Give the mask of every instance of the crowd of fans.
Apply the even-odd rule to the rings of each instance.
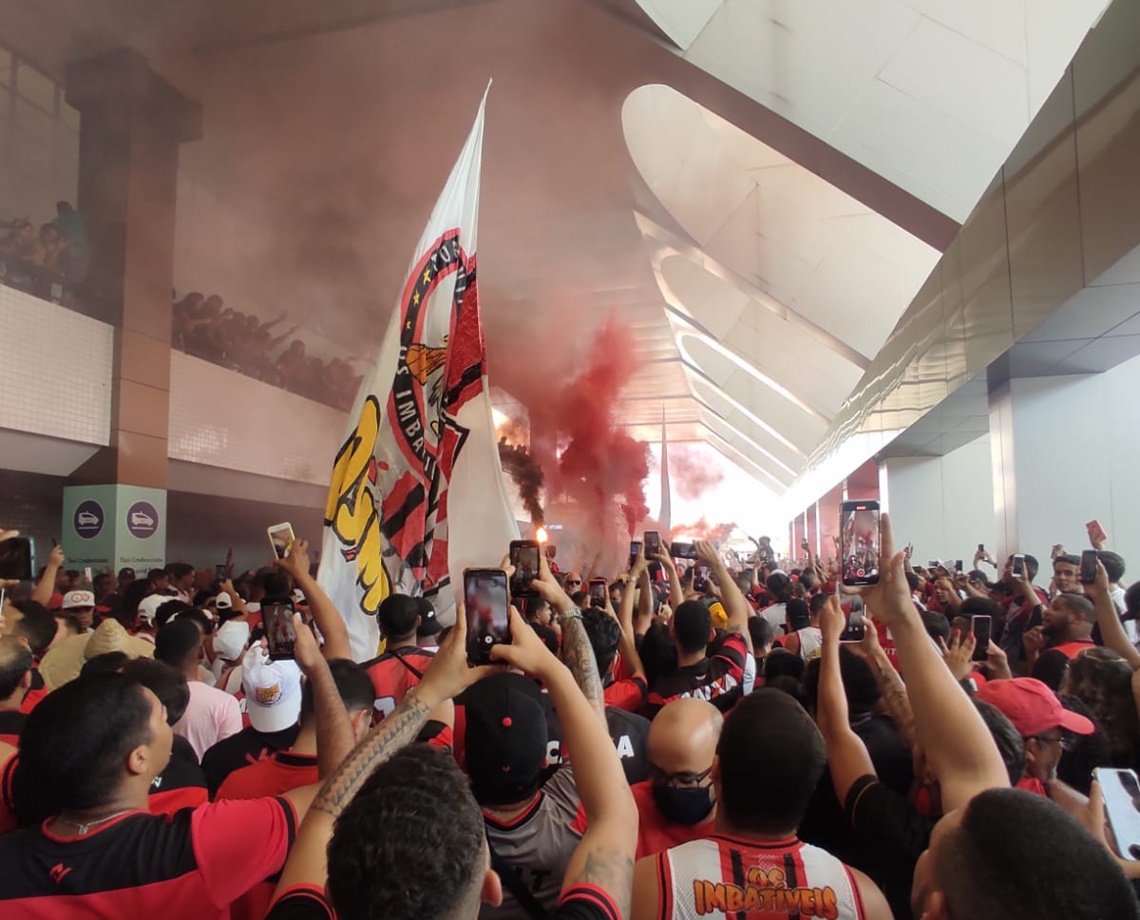
[[[37,228],[27,216],[8,221],[7,236],[0,243],[0,279],[3,283],[43,298],[62,303],[72,297],[72,287],[82,282],[86,275],[89,259],[89,251],[85,217],[65,201],[59,201],[55,219]]]
[[[264,323],[254,314],[244,314],[226,306],[221,296],[191,292],[173,302],[172,344],[175,348],[262,381],[345,411],[351,408],[361,381],[349,362],[338,357],[327,360],[307,353],[305,342],[295,337],[285,345],[297,331],[297,325],[277,335],[277,329],[285,318],[284,314]]]
[[[11,917],[106,916],[329,918],[580,920],[735,918],[1126,918],[1140,915],[1131,880],[1140,878],[1140,853],[1119,851],[1093,768],[1138,768],[1140,656],[1129,634],[1140,592],[1125,588],[1123,558],[1101,549],[1095,580],[1076,578],[1073,558],[1056,546],[1049,585],[1040,588],[1035,557],[1000,567],[980,549],[972,572],[913,567],[882,516],[880,581],[872,586],[842,587],[834,560],[768,561],[731,570],[709,542],[696,543],[697,563],[711,573],[706,590],[668,552],[638,557],[593,605],[579,572],[560,573],[544,556],[531,596],[510,612],[511,643],[493,646],[490,666],[468,664],[464,615],[445,629],[426,599],[389,595],[378,609],[384,650],[369,662],[352,662],[344,620],[312,576],[306,541],[270,568],[231,579],[178,562],[139,577],[129,568],[82,583],[57,549],[34,585],[9,584],[0,642],[0,912]],[[294,658],[269,657],[261,612],[279,602],[296,605]],[[977,617],[990,617],[990,641],[975,649]],[[863,614],[862,639],[849,642],[849,617]]]

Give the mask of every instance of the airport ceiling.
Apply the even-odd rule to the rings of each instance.
[[[519,368],[572,375],[613,315],[637,332],[636,372],[618,407],[633,435],[656,441],[663,410],[672,441],[706,441],[778,495],[791,484],[945,248],[1052,89],[1107,3],[1103,0],[571,0],[42,0],[0,0],[0,34],[30,61],[58,75],[68,62],[128,44],[204,109],[204,137],[183,147],[176,273],[180,288],[211,288],[268,316],[282,310],[340,347],[360,349],[382,330],[421,228],[466,132],[487,79],[495,79],[488,105],[479,237],[480,281],[492,372],[517,381]]]

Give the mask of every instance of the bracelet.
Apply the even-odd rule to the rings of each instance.
[[[570,607],[566,611],[558,613],[557,618],[560,625],[564,624],[567,620],[574,619],[582,620],[582,613],[579,607],[575,605]]]

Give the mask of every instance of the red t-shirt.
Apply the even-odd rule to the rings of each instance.
[[[373,719],[375,724],[393,711],[410,689],[418,684],[435,653],[431,650],[414,647],[406,647],[386,653],[362,665],[368,673],[373,684],[375,696]]]
[[[265,758],[229,774],[218,789],[215,800],[234,799],[251,799],[282,794],[297,788],[318,782],[317,755],[300,754],[287,751],[278,751]]]
[[[645,781],[632,785],[631,789],[639,812],[639,828],[636,858],[655,855],[675,846],[710,835],[713,831],[714,819],[710,818],[695,825],[690,826],[671,823],[662,815],[653,798],[651,781]]]
[[[228,920],[230,904],[263,880],[281,870],[295,834],[298,815],[286,799],[268,798],[208,804],[167,817],[134,811],[92,829],[83,837],[60,837],[47,830],[47,823],[0,836],[0,915],[53,920],[66,916],[161,917],[165,920]]]
[[[615,681],[604,689],[604,702],[606,706],[612,706],[630,712],[639,712],[645,704],[648,694],[647,684],[643,676]]]

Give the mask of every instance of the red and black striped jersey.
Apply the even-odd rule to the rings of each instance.
[[[295,834],[298,816],[287,799],[264,799],[215,803],[181,811],[171,817],[134,811],[93,829],[86,836],[60,837],[47,829],[51,822],[0,836],[0,915],[51,920],[64,916],[161,917],[166,920],[229,920],[229,904],[260,882],[281,870]]]

